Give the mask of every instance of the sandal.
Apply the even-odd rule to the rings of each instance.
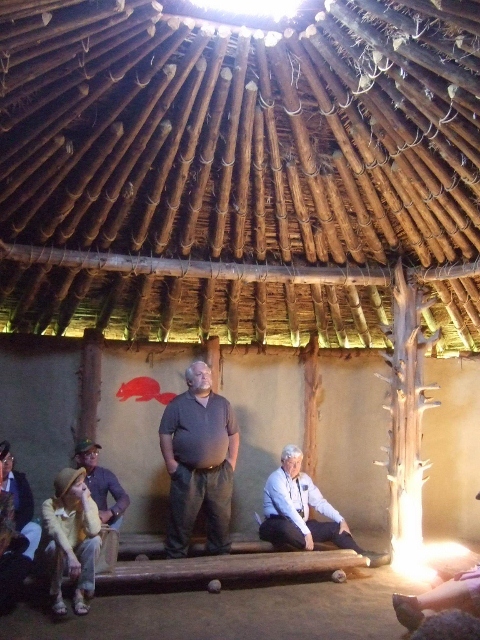
[[[67,608],[63,599],[60,599],[55,601],[53,605],[51,610],[55,617],[62,617],[66,616],[68,612]]]
[[[73,604],[73,610],[76,615],[81,616],[89,614],[90,606],[85,603],[83,597],[78,597],[74,599]]]

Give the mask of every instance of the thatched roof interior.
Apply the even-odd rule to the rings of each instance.
[[[392,322],[392,274],[399,257],[425,289],[426,305],[422,317],[427,334],[442,328],[436,354],[480,349],[480,276],[475,265],[480,251],[480,133],[477,112],[480,89],[479,0],[443,1],[312,0],[304,3],[296,19],[277,23],[196,9],[187,2],[139,0],[4,0],[0,7],[0,242],[0,327],[9,332],[81,335],[85,328],[100,328],[106,337],[194,342],[217,334],[222,342],[303,345],[317,332],[320,347],[390,347],[381,326]]]

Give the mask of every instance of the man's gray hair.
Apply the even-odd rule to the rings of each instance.
[[[282,462],[287,459],[289,458],[303,456],[303,452],[302,451],[298,446],[291,444],[289,444],[284,447],[281,454],[281,460]]]
[[[193,378],[193,367],[197,364],[202,364],[206,366],[210,369],[210,367],[206,362],[201,360],[197,360],[197,361],[192,362],[186,370],[185,373],[185,377],[187,381],[191,381]]]

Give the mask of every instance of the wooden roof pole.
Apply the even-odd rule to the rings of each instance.
[[[311,61],[305,49],[298,40],[298,35],[291,30],[286,30],[285,35],[288,46],[300,61],[302,74],[304,74],[314,94],[320,109],[325,115],[327,121],[336,139],[354,174],[364,173],[364,167],[350,141],[338,114]],[[386,264],[386,256],[370,220],[370,216],[362,202],[359,212],[354,208],[355,213],[359,218],[362,233],[375,256],[381,262]],[[345,224],[345,217],[341,214],[344,224],[340,223],[344,232],[351,236],[351,244],[355,244],[354,231]],[[350,175],[349,184],[351,188],[354,183],[353,179]],[[345,163],[344,173],[351,174]],[[356,258],[357,262],[362,262],[361,258]]]
[[[365,254],[362,248],[361,242],[352,226],[338,187],[332,173],[326,173],[324,179],[327,195],[333,212],[338,222],[344,238],[348,239],[346,243],[350,250],[350,253],[357,263],[364,264],[366,260]]]
[[[86,186],[95,175],[120,138],[124,132],[122,122],[114,122],[107,130],[106,134],[102,138],[100,143],[91,152],[89,157],[90,161],[75,175],[66,188],[63,198],[57,206],[53,224],[44,221],[42,229],[43,237],[49,237],[60,221],[66,218],[74,206],[76,201],[81,197]],[[67,240],[59,234],[58,241],[62,244]]]
[[[345,291],[347,299],[358,334],[363,345],[367,348],[371,347],[372,342],[371,337],[361,304],[357,289],[355,285],[347,285]]]
[[[168,342],[169,335],[178,306],[181,300],[182,292],[183,278],[179,278],[173,278],[173,282],[168,283],[168,293],[167,302],[161,314],[161,319],[157,337],[160,342]]]
[[[184,256],[189,255],[195,238],[195,232],[198,216],[201,210],[204,196],[214,159],[216,147],[220,131],[220,127],[232,78],[231,70],[226,66],[220,73],[217,85],[210,109],[210,117],[205,134],[198,156],[200,165],[189,201],[181,241],[181,251]],[[187,165],[182,173],[182,179],[177,181],[175,191],[175,197],[169,204],[171,211],[166,211],[169,218],[169,224],[165,231],[157,240],[156,251],[162,252],[166,243],[167,233],[169,237],[174,214],[180,204],[182,192],[187,176]]]
[[[8,18],[10,20],[17,20],[22,18],[40,14],[46,11],[49,11],[79,4],[84,0],[32,0],[22,3],[22,9],[18,8],[18,3],[13,0],[3,0],[0,10],[0,16]],[[125,4],[124,0],[116,0],[117,10],[123,10]]]
[[[31,279],[23,290],[21,297],[12,312],[7,323],[7,332],[14,332],[20,325],[25,314],[34,302],[38,294],[40,289],[44,283],[47,275],[50,270],[50,267],[43,265],[35,265],[29,274]]]
[[[128,147],[135,139],[141,124],[130,128],[122,137],[111,153],[106,158],[80,197],[75,203],[69,214],[65,219],[57,235],[58,240],[64,242],[76,233],[79,224],[90,207],[101,197],[102,191],[105,187],[104,199],[109,202],[108,185],[114,170]],[[157,93],[161,94],[172,79],[176,70],[175,65],[166,65],[150,87],[145,100],[145,110],[152,109],[157,99]],[[89,225],[85,227],[84,232],[89,235],[95,235],[95,229],[102,223],[101,216],[101,202],[99,216],[91,214]],[[42,230],[41,241],[45,242],[47,233],[51,233],[59,223],[62,211],[50,220],[47,228]],[[132,89],[135,94],[136,89]]]
[[[143,89],[160,67],[157,67],[157,63],[162,61],[162,56],[159,57],[149,69],[142,81],[138,81],[134,87],[132,93],[127,91],[124,99],[119,101],[102,122],[97,124],[97,126],[89,137],[85,139],[75,151],[71,158],[49,183],[45,186],[40,197],[36,198],[35,202],[30,205],[29,212],[32,217],[36,212],[51,195],[62,181],[81,159],[107,127],[111,125],[129,102],[133,99],[136,94]],[[138,61],[136,59],[129,59],[120,67],[116,69],[120,74],[120,79]],[[116,80],[115,76],[111,75],[100,84],[105,92]],[[58,224],[54,215],[50,220],[49,233],[53,233],[50,228],[54,223]],[[44,242],[47,238],[42,236],[43,231],[40,231],[40,239]],[[129,82],[130,78],[126,80]],[[67,229],[68,225],[64,228]]]
[[[474,352],[478,350],[467,326],[459,310],[447,285],[442,281],[434,281],[433,286],[445,306],[448,313],[463,343],[467,349]]]
[[[42,188],[51,179],[59,173],[69,163],[73,150],[71,141],[67,140],[63,146],[52,156],[51,162],[47,165],[43,171],[37,172],[23,187],[20,193],[15,195],[6,203],[2,207],[2,214],[13,218],[10,223],[11,231],[10,237],[14,238],[25,228],[30,220],[36,212],[34,206],[27,205],[21,208],[19,208],[31,198],[36,196],[41,197]]]
[[[403,204],[392,188],[387,176],[382,170],[382,168],[377,165],[371,168],[372,174],[378,182],[380,189],[390,208],[402,226],[416,252],[424,266],[429,266],[431,263],[431,257],[423,238],[419,233]],[[338,74],[351,90],[356,90],[358,82],[358,80],[350,76],[350,73],[345,64],[341,62],[336,54],[334,55],[316,30],[310,30],[306,34],[312,44]],[[430,238],[430,243],[434,245],[437,253],[439,249],[438,243]],[[358,148],[363,154],[368,152],[362,145]],[[365,103],[365,98],[362,94],[362,99]],[[370,102],[368,106],[370,109]]]
[[[354,212],[357,218],[361,233],[365,238],[370,249],[371,249],[376,260],[383,264],[387,264],[387,259],[381,243],[375,231],[372,218],[367,210],[353,175],[347,164],[346,158],[340,150],[336,150],[332,155],[333,162],[341,178]]]
[[[474,304],[476,309],[480,312],[480,293],[473,279],[469,278],[460,278],[459,280],[463,285],[470,299]],[[453,285],[454,281],[453,279],[449,281]]]
[[[67,294],[60,305],[57,322],[54,329],[55,335],[59,336],[63,335],[69,324],[73,316],[78,305],[87,295],[96,272],[87,269],[83,269],[76,274],[75,278]]]
[[[179,64],[174,78],[155,106],[149,119],[145,124],[141,134],[150,137],[165,114],[170,107],[173,101],[191,73],[193,71],[191,92],[192,104],[197,93],[206,68],[205,61],[199,58],[213,35],[213,30],[204,29],[200,31],[190,45],[188,50]],[[134,151],[136,143],[134,143],[129,151],[127,156],[128,160],[118,167],[111,179],[112,183],[124,181],[127,173],[132,169],[139,155]],[[146,237],[146,230],[141,230],[134,238],[132,244],[133,250],[139,250]],[[188,98],[184,104],[185,116],[188,116],[190,106]],[[172,146],[176,144],[180,141],[174,138],[170,141]]]
[[[239,304],[241,296],[242,285],[242,281],[238,279],[231,281],[228,287],[228,303],[227,326],[227,335],[229,343],[234,345],[238,342],[239,320]]]
[[[470,222],[467,217],[452,200],[449,194],[445,193],[441,185],[412,149],[403,154],[399,154],[392,165],[392,169],[397,175],[404,188],[411,193],[411,186],[438,219],[455,244],[460,247],[464,255],[468,256],[472,250],[468,240],[476,247],[480,239],[478,232],[470,226]],[[373,129],[379,139],[390,153],[393,153],[396,146],[388,134],[382,130],[380,132],[376,125],[372,124]]]
[[[134,283],[136,291],[136,295],[133,301],[124,334],[126,340],[131,341],[135,340],[139,329],[141,325],[141,320],[148,302],[155,279],[154,274],[142,274],[136,278]]]
[[[150,171],[155,158],[163,147],[172,130],[172,123],[168,120],[162,120],[148,142],[146,149],[142,152],[138,162],[128,177],[123,189],[120,194],[120,198],[114,206],[112,215],[108,218],[101,231],[99,241],[99,245],[102,250],[109,248],[116,238],[119,231],[122,226],[137,195],[139,189],[148,172]]]
[[[243,258],[245,239],[245,225],[248,208],[248,201],[250,170],[251,165],[252,145],[253,126],[258,86],[251,80],[245,87],[244,97],[242,103],[241,117],[239,126],[237,146],[237,183],[234,192],[234,196],[233,207],[235,211],[233,241],[233,249],[235,258],[239,259]]]
[[[296,89],[290,85],[289,63],[284,44],[281,43],[266,41],[267,52],[272,64],[272,69],[277,79],[281,91],[284,107],[288,115],[301,165],[314,202],[315,210],[325,232],[333,259],[338,263],[343,264],[346,260],[346,256],[338,236],[338,232],[326,196],[322,180],[318,174],[318,168],[314,159],[315,155],[310,143],[308,131],[302,117],[301,110],[301,103]]]
[[[205,279],[202,295],[203,301],[198,332],[199,338],[202,343],[206,342],[209,338],[215,293],[216,281],[215,279]]]
[[[463,7],[456,2],[449,4],[443,0],[441,11],[434,2],[422,0],[402,0],[402,4],[409,8],[413,9],[428,17],[434,17],[445,21],[447,13],[449,23],[480,37],[480,26],[474,23],[470,20],[462,17],[462,13]],[[467,18],[472,16],[467,14]],[[471,0],[475,2],[478,0]]]
[[[4,262],[0,264],[0,303],[15,290],[18,282],[24,273],[31,265],[26,264],[16,263],[12,265],[8,265],[8,263]],[[7,268],[10,266],[14,267],[11,269]]]
[[[465,311],[477,330],[477,332],[480,328],[480,315],[464,286],[462,281],[459,279],[453,279],[448,281],[449,284],[455,293]]]
[[[342,110],[347,114],[352,125],[349,133],[355,142],[364,160],[362,167],[367,163],[370,167],[375,159],[368,144],[362,144],[357,135],[357,122],[364,126],[356,107],[352,105],[347,91],[316,48],[312,45],[306,32],[302,36],[301,43],[309,55],[317,71],[326,83],[333,94],[337,103],[342,106]],[[355,173],[353,177],[362,189],[374,215],[375,222],[381,230],[390,247],[394,249],[398,248],[399,240],[386,214],[382,203],[379,198],[368,172],[363,170],[359,173]],[[349,191],[349,197],[354,200],[353,190],[348,185],[351,181],[347,179],[346,187]],[[335,151],[333,156],[337,169],[341,170],[335,159],[339,157]],[[342,178],[346,179],[342,172]]]
[[[168,192],[168,197],[164,195],[165,201],[163,208],[161,220],[156,220],[151,224],[152,219],[160,201],[167,174],[163,169],[163,165],[155,179],[141,213],[139,217],[143,217],[142,228],[148,229],[151,223],[150,234],[155,237],[155,252],[161,254],[169,240],[176,212],[180,206],[181,199],[198,143],[202,129],[220,73],[222,63],[226,52],[230,35],[230,31],[222,30],[217,36],[216,42],[209,60],[205,76],[197,99],[193,108],[191,120],[185,132],[185,136],[180,152],[177,156],[178,167],[171,187]],[[225,95],[225,99],[228,92],[228,86]]]
[[[285,166],[289,187],[302,238],[306,260],[313,264],[317,262],[317,253],[310,220],[310,216],[305,204],[303,197],[301,185],[296,164],[292,162],[287,162]],[[324,257],[328,260],[328,256]]]
[[[421,459],[422,419],[425,408],[439,406],[440,402],[433,402],[424,396],[425,390],[439,388],[436,384],[425,387],[423,379],[423,368],[424,350],[428,343],[434,342],[438,335],[426,342],[420,331],[420,312],[423,305],[422,295],[413,282],[406,282],[400,261],[395,272],[393,340],[395,347],[392,356],[385,354],[385,359],[391,364],[392,378],[384,378],[381,374],[376,374],[391,386],[391,405],[384,407],[390,411],[392,418],[392,426],[390,430],[390,446],[388,450],[388,461],[375,463],[387,467],[390,484],[390,506],[389,510],[391,543],[394,563],[418,562],[421,556],[422,542],[422,487],[424,482],[423,473],[430,465]]]
[[[295,288],[293,284],[289,282],[285,282],[284,286],[287,314],[292,346],[295,347],[300,347],[300,333],[298,317],[297,303],[296,299]]]
[[[22,165],[21,170],[27,172],[36,152],[47,144],[55,136],[61,135],[63,130],[74,118],[78,117],[78,107],[89,93],[91,87],[86,83],[82,83],[71,92],[58,108],[54,109],[39,125],[35,130],[27,130],[25,134],[15,130],[11,135],[2,137],[2,145],[5,144],[5,151],[2,155],[2,167],[0,171],[0,179],[3,180],[10,175]],[[11,145],[7,140],[8,136],[12,141]],[[70,111],[74,112],[73,116]]]
[[[414,41],[400,38],[395,39],[395,46],[388,41],[385,35],[372,25],[358,20],[358,16],[352,14],[351,9],[344,4],[342,0],[333,0],[326,5],[326,9],[343,24],[375,49],[379,50],[387,57],[395,61],[405,58],[422,66],[436,74],[447,79],[456,85],[465,89],[474,95],[480,95],[480,81],[469,72],[452,61],[446,60],[439,60],[439,56],[429,51]]]
[[[284,262],[289,263],[292,259],[289,236],[284,184],[281,158],[274,111],[274,104],[265,44],[265,34],[258,30],[254,35],[255,49],[258,67],[260,90],[260,101],[263,109],[268,146],[270,153],[270,166],[274,186],[275,200],[275,214],[277,222],[278,236],[278,243]],[[326,262],[328,258],[327,251],[323,251],[323,245],[319,243],[320,254],[319,259]]]
[[[367,285],[366,290],[371,304],[377,316],[380,325],[386,327],[389,323],[387,315],[383,305],[382,299],[380,295],[376,286],[372,285]],[[390,348],[393,347],[393,344],[389,338],[384,334],[384,339],[386,346]]]
[[[255,336],[257,343],[264,346],[267,342],[267,288],[265,282],[255,282]]]
[[[253,133],[253,160],[252,164],[253,176],[253,204],[252,204],[254,216],[254,243],[257,260],[264,261],[266,257],[266,231],[265,218],[266,214],[265,207],[265,188],[264,184],[265,166],[265,158],[264,139],[265,133],[263,113],[261,107],[257,105],[255,109]]]
[[[428,246],[439,262],[443,262],[446,254],[449,259],[455,259],[455,253],[444,235],[443,231],[425,206],[419,201],[412,202],[409,192],[405,193],[395,176],[389,173],[387,177],[398,195],[397,204],[393,211],[397,211],[399,206],[404,209],[398,214],[403,223],[409,225],[412,232],[411,224],[409,224],[407,212],[414,221],[420,231],[422,236],[427,239]],[[378,155],[382,152],[378,151],[370,151],[370,140],[368,136],[362,145],[358,140],[360,148],[365,149],[364,154],[372,156],[367,162],[368,167],[375,163],[375,154],[378,163]],[[349,40],[343,45],[348,49],[350,54],[354,42]],[[335,38],[339,31],[338,27],[331,25],[335,30]],[[356,129],[357,136],[360,132],[362,127]],[[345,36],[342,33],[339,37],[345,40]],[[358,122],[358,114],[353,116]]]
[[[2,47],[4,54],[9,56],[9,70],[35,58],[40,58],[57,50],[64,50],[74,44],[78,53],[82,51],[81,41],[104,31],[128,19],[133,12],[133,8],[120,14],[114,15],[108,10],[102,12],[96,16],[81,17],[77,16],[72,19],[71,23],[62,25],[55,20],[52,27],[42,30],[42,37],[37,33],[18,38],[12,39],[9,43],[3,42]],[[71,56],[73,52],[69,49]],[[63,38],[59,38],[63,33]],[[68,34],[69,30],[73,33]]]
[[[243,31],[238,37],[231,93],[231,101],[229,105],[229,112],[222,163],[220,182],[217,189],[218,194],[216,208],[216,218],[213,233],[210,241],[211,253],[214,258],[219,258],[222,251],[226,220],[228,213],[236,145],[247,68],[250,43],[250,33],[247,29]]]
[[[141,39],[145,40],[150,37],[149,31],[152,24],[152,19],[139,21],[135,17],[127,21],[122,22],[108,31],[91,39],[89,51],[85,52],[82,47],[80,57],[78,55],[58,66],[54,67],[12,90],[0,99],[0,107],[6,109],[33,93],[39,96],[39,104],[49,102],[50,93],[54,96],[58,89],[61,93],[68,88],[93,77],[97,73],[104,69],[104,65],[100,61],[90,66],[87,73],[86,64],[108,53],[111,48],[117,48],[115,59],[122,57],[129,51],[139,46],[137,35],[146,32]],[[164,37],[168,32],[168,26],[162,24]],[[126,48],[120,53],[118,46],[121,41]],[[160,37],[156,34],[155,41]],[[40,93],[43,89],[43,98]],[[29,104],[27,111],[31,108]]]
[[[334,327],[340,347],[348,347],[349,345],[348,338],[345,329],[336,290],[334,286],[328,285],[324,288],[326,289],[327,299]]]
[[[52,319],[57,312],[68,293],[74,279],[81,268],[69,268],[57,271],[55,280],[50,282],[51,291],[47,294],[47,298],[39,315],[36,323],[34,333],[38,335],[42,335],[49,325]],[[64,271],[60,275],[58,271]]]
[[[129,255],[50,248],[16,244],[6,244],[0,240],[0,258],[29,265],[37,263],[102,271],[175,276],[229,280],[240,279],[245,282],[254,282],[258,281],[301,284],[314,284],[318,283],[344,285],[349,284],[390,286],[390,269],[378,266],[363,268],[351,264],[346,267],[328,266],[324,267],[282,266],[270,264],[263,265],[257,264],[212,262],[159,258],[137,255]]]
[[[84,243],[87,247],[95,240],[113,204],[118,198],[120,190],[141,154],[151,136],[155,131],[189,73],[196,63],[208,41],[209,37],[200,37],[194,41],[182,62],[182,69],[178,65],[174,74],[167,73],[167,81],[158,86],[150,101],[143,104],[140,111],[135,119],[135,123],[119,143],[118,150],[117,163],[105,186],[104,200],[95,212],[95,219],[84,233]],[[198,75],[203,76],[203,70],[197,70],[196,76],[198,81],[197,90],[201,80]]]
[[[22,22],[9,25],[9,30],[8,35],[3,33],[0,37],[0,42],[4,42],[5,39],[10,38],[14,38],[27,33],[37,30],[41,31],[44,28],[49,24],[53,16],[54,15],[45,11],[40,15],[35,15],[29,18],[24,19]]]
[[[99,331],[104,332],[108,325],[110,318],[122,295],[129,276],[121,273],[118,273],[113,276],[110,288],[96,321],[95,328]]]
[[[318,338],[318,344],[320,348],[330,348],[330,343],[328,335],[328,319],[326,313],[324,295],[322,291],[322,286],[319,284],[311,284],[310,287],[316,322]]]
[[[5,184],[5,188],[0,193],[0,203],[3,202],[10,196],[33,174],[57,152],[59,148],[63,146],[65,142],[65,137],[61,135],[57,135],[52,138],[33,159],[29,165],[21,170],[18,170],[11,175],[10,180]],[[0,220],[4,218],[3,208],[0,214]]]

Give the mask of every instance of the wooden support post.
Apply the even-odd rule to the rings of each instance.
[[[393,561],[404,564],[410,562],[418,565],[422,558],[422,490],[424,481],[423,472],[430,466],[421,459],[422,422],[423,410],[428,407],[439,406],[440,402],[432,402],[424,397],[423,370],[424,349],[428,342],[420,331],[420,317],[424,302],[422,293],[413,281],[406,282],[400,261],[395,270],[394,305],[394,357],[384,356],[392,365],[391,390],[391,405],[392,423],[388,465],[388,478],[390,482],[390,520]],[[429,389],[438,388],[438,385],[429,385]],[[432,340],[439,339],[437,334]]]
[[[304,457],[303,468],[306,473],[315,479],[317,462],[317,446],[318,414],[321,386],[321,379],[319,363],[318,346],[318,336],[313,334],[310,339],[309,343],[303,352],[304,362],[305,411],[304,426],[304,440],[303,445]]]
[[[220,363],[221,359],[220,346],[220,341],[218,335],[210,338],[206,343],[207,353],[206,358],[207,362],[211,369],[212,373],[212,391],[215,393],[219,393],[220,385]]]
[[[77,435],[79,438],[88,437],[95,441],[96,436],[97,416],[97,409],[100,398],[101,378],[101,367],[103,343],[103,334],[99,331],[95,329],[85,329],[84,334],[84,342],[82,351],[81,370],[81,398],[80,421],[79,429]]]

